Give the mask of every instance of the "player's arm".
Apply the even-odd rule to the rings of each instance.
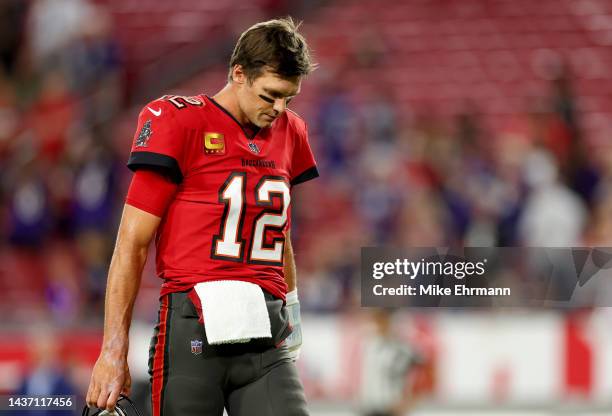
[[[286,306],[288,310],[289,319],[289,323],[292,327],[292,332],[286,340],[286,344],[292,359],[296,360],[299,358],[302,341],[300,307],[297,290],[297,274],[293,250],[290,238],[290,233],[288,230],[284,251],[284,277],[288,287],[288,291],[286,297]]]
[[[145,211],[126,204],[123,212],[116,243],[109,270],[105,302],[104,336],[100,355],[94,367],[86,399],[87,405],[110,409],[114,408],[120,393],[129,394],[131,382],[127,361],[129,341],[128,337],[133,308],[140,284],[142,271],[146,261],[149,245],[156,231],[161,219]]]
[[[287,230],[287,236],[285,241],[284,250],[284,275],[285,281],[288,287],[287,290],[288,293],[293,291],[297,289],[297,275],[295,262],[293,250],[291,242],[290,234],[290,230]]]
[[[150,243],[168,206],[173,199],[178,186],[169,179],[168,175],[161,171],[141,169],[137,171],[132,179],[126,200],[108,276],[105,304],[104,338],[100,355],[94,367],[86,399],[88,405],[110,409],[114,407],[120,393],[129,394],[131,381],[127,362],[128,346],[128,337],[134,303],[137,295]]]
[[[293,328],[291,335],[287,338],[286,342],[293,359],[299,358],[301,344],[302,344],[301,326],[300,305],[298,299],[296,266],[290,236],[290,229],[288,229],[286,240],[284,255],[284,275],[287,286],[288,292],[286,296],[286,304],[289,314],[289,322]],[[291,174],[291,187],[317,177],[318,173],[313,155],[308,142],[308,135],[306,125],[298,120],[297,124],[302,126],[297,129],[297,133],[294,137],[295,141],[295,146],[292,153]]]

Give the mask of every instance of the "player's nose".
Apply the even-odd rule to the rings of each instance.
[[[280,113],[284,112],[287,107],[287,102],[285,98],[279,98],[274,101],[274,103],[273,108],[276,114],[277,115],[282,114]]]

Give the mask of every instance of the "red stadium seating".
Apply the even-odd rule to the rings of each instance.
[[[322,9],[320,15],[306,26],[320,62],[348,59],[357,47],[357,41],[365,30],[376,32],[390,53],[367,78],[361,78],[361,82],[394,90],[400,107],[411,109],[423,99],[443,112],[459,107],[447,104],[449,100],[476,99],[479,106],[493,120],[504,114],[508,115],[524,110],[527,95],[546,93],[547,80],[546,65],[562,60],[569,63],[576,78],[576,95],[582,98],[578,107],[586,121],[591,116],[611,111],[612,78],[608,69],[612,65],[609,49],[612,39],[612,4],[603,0],[584,2],[566,0],[544,0],[536,2],[527,0],[475,1],[454,2],[443,0],[400,2],[389,0],[336,3]]]

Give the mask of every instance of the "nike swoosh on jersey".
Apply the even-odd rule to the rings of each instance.
[[[162,109],[161,108],[156,111],[152,109],[149,107],[146,108],[152,113],[152,114],[156,116],[160,116],[162,112]]]

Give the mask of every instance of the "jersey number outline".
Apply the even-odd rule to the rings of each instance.
[[[164,95],[161,99],[168,101],[173,104],[176,108],[181,109],[185,108],[189,104],[197,106],[202,106],[203,102],[199,98],[187,96],[171,95]]]
[[[274,238],[271,244],[265,244],[266,231],[270,229],[282,230],[286,225],[288,218],[288,210],[290,203],[290,188],[286,181],[280,176],[263,176],[255,187],[255,199],[256,205],[264,209],[255,217],[250,238],[250,249],[248,255],[247,263],[251,264],[274,265],[283,265],[285,238]],[[246,211],[246,185],[247,177],[246,172],[232,172],[220,188],[218,193],[219,197],[218,201],[224,205],[219,233],[213,236],[211,257],[215,259],[239,262],[243,262],[246,243],[245,239],[241,237]],[[273,207],[273,197],[281,198],[281,207],[277,209]]]

